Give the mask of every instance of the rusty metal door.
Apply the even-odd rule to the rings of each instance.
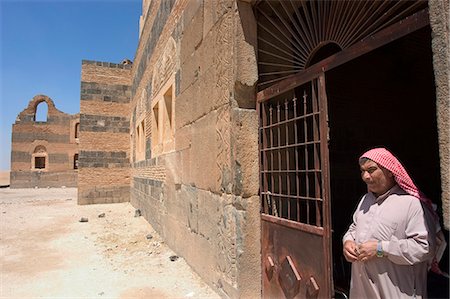
[[[331,298],[332,293],[331,232],[329,196],[329,175],[327,105],[325,82],[325,76],[322,72],[316,77],[280,95],[258,99],[258,111],[260,119],[259,133],[260,157],[260,178],[262,257],[263,298]]]

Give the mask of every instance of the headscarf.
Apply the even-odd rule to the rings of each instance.
[[[397,158],[390,152],[384,148],[374,148],[364,153],[360,158],[367,158],[373,161],[384,168],[390,171],[393,175],[396,182],[404,191],[420,200],[432,211],[435,216],[437,216],[432,206],[432,201],[422,193],[414,183],[403,166]]]
[[[384,148],[375,148],[370,150],[363,154],[360,158],[367,158],[373,161],[382,167],[390,171],[393,175],[396,182],[404,191],[413,196],[417,198],[424,203],[426,207],[430,210],[434,218],[438,232],[440,229],[439,218],[436,212],[433,208],[432,201],[422,193],[414,183],[403,166],[397,158],[390,152]],[[439,267],[438,261],[434,255],[430,266],[432,271],[439,274],[443,274]]]

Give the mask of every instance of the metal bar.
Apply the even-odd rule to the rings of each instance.
[[[295,229],[307,233],[314,234],[319,236],[323,236],[324,234],[324,228],[311,225],[299,222],[292,221],[287,219],[284,219],[276,217],[270,215],[262,214],[261,216],[261,220],[266,221],[283,226]],[[331,299],[331,296],[327,297]]]
[[[289,78],[278,79],[279,82],[257,93],[257,102],[265,101],[288,90],[292,89],[305,83],[316,77],[321,73],[330,70],[371,51],[428,25],[429,24],[428,9],[424,9],[376,33],[369,39],[365,39],[340,52],[325,59],[305,70]]]
[[[299,169],[298,164],[298,147],[296,146],[293,148],[295,149],[295,153],[296,181],[296,195],[299,196],[300,189],[299,172],[298,174]],[[294,139],[296,145],[298,142],[298,130],[297,121],[294,121],[294,134],[295,136]],[[294,96],[293,102],[294,110],[294,119],[298,118],[297,117],[297,99],[295,95]],[[297,214],[296,221],[299,221],[300,217],[300,210],[299,201],[296,201]]]
[[[291,194],[290,196],[286,195],[287,194],[278,193],[266,192],[262,192],[262,194],[269,195],[273,195],[277,197],[284,198],[289,198],[305,200],[312,201],[317,201],[322,202],[323,200],[322,198],[306,196],[295,196]]]
[[[279,194],[282,194],[282,177],[281,173],[278,173],[278,188]],[[281,170],[282,163],[281,154],[281,150],[277,150],[278,164],[278,169]],[[283,208],[281,196],[278,196],[279,208],[279,213],[282,218],[283,212]],[[279,125],[277,127],[278,145],[280,148],[281,142],[281,130]],[[277,103],[277,125],[280,121],[280,105],[281,104]]]
[[[282,124],[288,123],[293,121],[302,120],[309,117],[316,115],[320,114],[318,113],[320,112],[310,112],[312,113],[305,114],[301,116],[295,117],[291,119],[287,120],[289,121],[283,121],[279,123]],[[271,126],[267,126],[265,127],[261,127],[264,128],[268,128]]]
[[[305,53],[309,53],[312,49],[308,47],[308,44],[304,42],[308,39],[307,38],[304,32],[301,27],[298,26],[298,22],[293,18],[293,15],[288,12],[288,10],[285,5],[285,1],[281,1],[278,3],[280,3],[284,10],[286,14],[287,15],[288,15],[290,21],[294,26],[298,35],[300,35],[301,41],[299,38],[299,45],[304,49]],[[303,48],[304,45],[307,48]],[[291,0],[291,4],[292,6],[292,2]]]
[[[317,37],[314,30],[313,29],[312,22],[309,15],[307,5],[308,2],[304,1],[301,1],[301,5],[305,15],[306,21],[308,25],[308,31],[312,33],[312,36],[313,45],[313,49],[318,43]]]
[[[333,38],[333,40],[338,42],[342,50],[342,38],[345,37],[348,31],[354,29],[349,25],[355,18],[355,14],[361,11],[362,8],[359,6],[361,5],[365,6],[363,1],[351,1],[349,5],[351,6],[349,8],[344,10],[344,13],[343,22],[340,26],[339,25],[340,29]],[[353,7],[357,4],[356,8]]]
[[[310,173],[321,172],[321,169],[312,169],[308,170],[274,170],[267,170],[265,171],[263,170],[260,172],[265,173],[280,173],[278,172],[285,173],[293,173],[297,172],[302,173]]]
[[[288,171],[290,170],[289,150],[286,146],[286,181],[287,195],[289,198],[290,194],[290,176]],[[289,131],[288,124],[285,124],[285,135],[286,141],[285,145],[288,146],[289,144]],[[286,99],[285,104],[285,120],[288,120],[289,114],[288,106],[288,102]],[[288,197],[287,206],[287,218],[290,219],[290,201]]]
[[[264,192],[268,192],[268,180],[267,176],[270,174],[264,172],[269,169],[267,169],[267,153],[260,151],[260,155],[259,156],[263,155],[263,159],[260,158],[260,171],[262,168],[263,174],[262,172],[263,180],[263,184],[262,189],[260,185],[260,190]],[[262,122],[263,123],[259,125],[265,126],[267,122],[267,116],[265,107],[266,103],[262,103],[259,105],[257,105],[259,112],[258,110],[258,115],[260,115],[260,118]],[[264,203],[264,208],[263,210],[266,214],[269,213],[269,202],[265,199],[269,197],[267,195],[265,198],[263,194],[261,194],[261,198],[263,205]],[[261,131],[262,135],[262,142],[260,142],[260,150],[262,146],[262,148],[266,148],[267,146],[267,137],[266,132],[263,130]]]
[[[332,10],[333,14],[333,16],[329,35],[329,39],[333,39],[336,33],[335,33],[339,28],[341,23],[341,19],[344,17],[344,13],[341,11],[347,11],[343,8],[347,6],[347,1],[336,1],[338,6],[337,6],[336,10]]]
[[[292,53],[290,53],[283,49],[277,45],[261,37],[258,37],[258,40],[263,42],[271,46],[277,50],[284,53],[285,54],[289,56],[287,57],[292,57]],[[295,63],[297,62],[293,59],[286,58],[283,60],[286,60],[292,62],[293,64],[301,65],[303,64]],[[304,58],[298,57],[300,61],[300,62],[304,62],[307,60]],[[271,54],[271,52],[268,52],[263,50],[259,50],[259,51],[267,54]],[[276,57],[280,57],[282,56],[277,56],[273,55]]]
[[[309,168],[308,163],[308,150],[306,145],[304,148],[305,169],[306,170],[310,169]],[[308,112],[307,111],[307,94],[305,89],[303,97],[303,103],[304,113]],[[305,176],[306,196],[309,197],[310,194],[309,189],[309,178],[307,174]],[[304,124],[304,130],[305,142],[309,142],[308,141],[307,123],[306,118],[303,120]],[[307,211],[306,215],[307,215],[306,223],[310,224],[310,211],[308,201],[306,207]]]
[[[271,147],[264,149],[260,150],[263,151],[276,151],[288,148],[290,148],[298,146],[303,146],[316,144],[318,142],[310,141],[306,143],[295,144],[285,145],[283,146]]]
[[[302,56],[301,53],[297,52],[298,49],[287,44],[276,35],[273,33],[262,24],[260,23],[257,24],[262,27],[264,30],[270,34],[284,45],[293,52],[300,56]],[[278,25],[278,24],[271,19],[264,11],[260,10],[259,10],[264,17],[277,29],[282,36],[283,36],[289,41],[290,39],[285,33]],[[271,2],[266,2],[269,3]]]
[[[305,56],[305,51],[306,53],[307,53],[304,48],[300,49],[300,48],[296,46],[299,45],[301,46],[301,43],[298,43],[296,38],[296,32],[294,32],[289,24],[286,24],[285,19],[281,17],[278,11],[272,7],[271,2],[267,0],[267,4],[270,6],[277,16],[278,18],[287,30],[288,30],[292,37],[291,40],[291,42],[298,51],[299,56],[304,58],[306,61],[307,57]],[[304,52],[300,52],[303,51],[304,51]]]
[[[355,34],[356,36],[364,27],[368,22],[372,20],[372,17],[376,17],[378,13],[379,10],[384,9],[384,8],[389,2],[380,2],[381,4],[373,13],[371,16],[367,17],[366,16],[371,10],[372,9],[368,9],[367,11],[359,21],[359,23],[352,27],[354,29],[351,34],[346,35],[348,36],[344,39],[342,43],[344,47],[348,47],[348,45],[349,45],[359,40],[357,39],[359,38],[355,38]],[[380,19],[383,19],[389,16],[387,13],[380,13],[381,17]],[[376,1],[371,4],[373,5],[380,4]],[[365,22],[361,24],[360,22]],[[397,4],[399,3],[401,2],[397,2]]]
[[[318,102],[319,98],[316,92],[316,88],[318,85],[318,79],[313,80],[312,88],[313,112],[317,111],[320,112]],[[320,142],[320,138],[319,129],[320,124],[315,115],[313,118],[313,128],[314,142]],[[321,194],[319,178],[318,176],[321,172],[314,172],[314,180],[315,192],[314,197],[318,197],[321,198]],[[314,157],[314,169],[320,169],[320,159],[318,155],[319,154],[316,147],[316,144],[313,145]],[[317,226],[321,226],[321,213],[320,208],[317,201],[315,201],[316,223]]]
[[[275,216],[279,216],[277,214],[277,210],[273,207],[277,207],[275,205],[273,196],[270,195],[268,196],[271,196],[271,202],[270,200],[271,205],[270,210],[271,208],[271,214]],[[269,124],[272,125],[273,121],[273,108],[271,104],[269,107]],[[270,165],[270,169],[273,170],[274,165],[273,152],[272,150],[270,153],[271,164]],[[270,128],[270,147],[274,146],[273,145],[273,128]],[[272,192],[274,189],[274,176],[272,175],[270,175],[271,181],[271,186]]]
[[[274,53],[270,52],[260,49],[258,49],[258,53],[259,52],[275,57],[278,58],[287,62],[293,62],[292,60],[278,55]],[[259,39],[261,39],[260,37]],[[299,66],[301,66],[300,64]]]
[[[266,76],[282,74],[294,74],[298,72],[298,70],[297,70],[293,69],[295,70],[285,71],[278,71],[262,73],[258,74],[261,76]]]
[[[381,22],[385,19],[385,14],[384,14],[377,20],[370,25],[365,31],[358,35],[355,39],[356,41],[366,36],[368,36],[372,35],[393,23],[396,22],[400,19],[404,18],[404,16],[408,17],[409,12],[418,8],[416,7],[423,5],[423,2],[419,1],[418,2],[414,2],[410,7],[406,9],[401,11],[401,13],[384,24],[378,25]],[[387,14],[390,12],[386,13]]]
[[[316,35],[317,39],[316,42],[317,46],[319,44],[321,40],[320,33],[320,21],[318,21],[317,14],[315,7],[315,4],[318,2],[313,1],[309,1],[308,3],[310,4],[312,21],[313,27],[314,32],[317,33]],[[321,1],[317,1],[319,2]]]
[[[260,65],[271,66],[282,67],[289,68],[293,68],[293,66],[291,65],[283,64],[279,63],[275,63],[269,62],[259,61],[258,64]]]
[[[307,26],[304,22],[299,10],[297,6],[292,3],[292,1],[290,1],[290,2],[301,25],[301,28],[307,28]],[[311,39],[311,35],[307,33],[310,32],[310,28],[309,30],[305,30],[306,35],[307,39],[306,37],[305,43],[307,40],[308,44],[308,48],[312,50],[314,47],[314,43]]]

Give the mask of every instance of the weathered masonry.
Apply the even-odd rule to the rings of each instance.
[[[79,126],[80,121],[78,114],[72,115],[61,112],[55,106],[54,102],[48,97],[44,95],[36,95],[29,103],[28,107],[19,114],[12,129],[12,143],[10,184],[11,188],[54,187],[59,187],[63,186],[72,187],[77,187]],[[39,106],[47,106],[47,113],[43,119],[36,120],[36,112]]]
[[[129,105],[131,93],[130,83],[131,65],[126,61],[119,64],[90,61],[82,61],[81,84],[80,113],[80,151],[79,162],[80,166],[78,186],[79,204],[109,203],[129,201],[130,185],[129,130],[130,109]]]
[[[358,156],[370,147],[385,146],[398,155],[421,189],[436,202],[445,227],[449,228],[450,153],[448,76],[449,62],[449,32],[448,1],[412,1],[180,0],[143,0],[138,49],[132,66],[83,61],[82,72],[79,203],[130,201],[162,236],[175,252],[184,258],[198,274],[224,298],[329,298],[347,292],[349,282],[349,269],[342,256],[341,238],[351,219],[351,214],[365,188],[359,177]],[[448,251],[442,265],[448,268]]]

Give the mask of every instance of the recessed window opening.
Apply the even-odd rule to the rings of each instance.
[[[36,108],[35,115],[35,121],[38,122],[47,122],[48,116],[48,106],[46,102],[45,101],[40,103],[39,103]]]
[[[164,116],[166,120],[164,124],[164,141],[171,140],[172,138],[172,131],[173,123],[172,125],[173,118],[172,120],[173,112],[173,106],[172,108],[173,101],[172,92],[172,88],[169,88],[164,95],[164,101],[165,111],[164,109],[165,114]]]
[[[152,99],[152,112],[151,135],[151,151],[152,155],[157,156],[174,150],[174,146],[175,110],[175,106],[174,77],[164,85],[159,94]]]
[[[45,157],[35,157],[35,169],[45,169]]]
[[[152,117],[153,115],[152,132],[152,144],[156,145],[157,144],[159,143],[159,129],[160,125],[159,118],[159,103],[156,103],[153,108],[152,110],[153,112]]]
[[[78,158],[79,154],[75,154],[74,157],[74,162],[73,167],[74,169],[78,169]]]
[[[45,147],[41,145],[38,145],[34,150],[32,154],[32,169],[37,169],[39,170],[48,168],[47,162],[48,154],[47,156],[47,151]]]
[[[79,138],[79,131],[80,123],[76,123],[75,126],[75,138]]]
[[[146,159],[145,158],[145,122],[143,119],[139,124],[136,129],[136,158],[138,161]]]

